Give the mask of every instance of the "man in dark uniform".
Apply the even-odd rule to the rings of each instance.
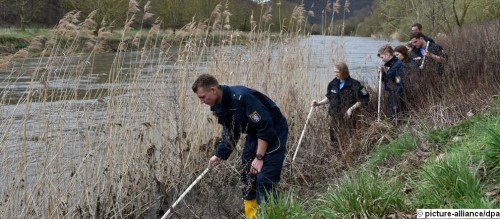
[[[420,23],[416,23],[411,26],[411,33],[418,33],[416,32],[422,33],[422,28],[423,28],[421,24]],[[432,38],[422,34],[425,41],[429,41],[433,43],[435,43],[435,42]]]
[[[446,54],[440,45],[437,44],[430,41],[427,49],[427,41],[425,41],[423,33],[418,32],[410,34],[410,38],[411,42],[416,50],[416,55],[422,58],[419,64],[420,66],[425,57],[424,65],[420,68],[428,72],[432,72],[442,74],[444,70],[444,66],[443,64],[446,60],[447,55]]]
[[[369,100],[369,95],[360,82],[350,77],[349,70],[347,64],[343,62],[338,62],[334,67],[335,78],[328,84],[327,91],[325,98],[320,101],[314,100],[312,101],[311,106],[318,106],[320,105],[329,104],[329,114],[332,120],[329,128],[331,144],[335,150],[339,142],[345,144],[356,125],[356,120],[354,114],[355,110],[360,107],[363,103],[367,103]]]
[[[214,166],[218,165],[221,160],[226,160],[234,149],[241,133],[247,133],[242,155],[242,163],[244,168],[241,179],[244,185],[249,186],[244,189],[245,201],[245,213],[248,218],[254,218],[258,206],[266,199],[266,194],[274,194],[274,186],[279,182],[285,156],[288,131],[287,121],[276,104],[265,95],[255,90],[242,86],[230,86],[220,85],[214,76],[207,74],[202,74],[195,81],[192,88],[202,103],[209,105],[218,118],[218,122],[223,126],[222,140],[216,147],[215,155],[210,158],[209,165]]]
[[[382,80],[384,83],[384,88],[386,92],[387,100],[387,106],[388,114],[389,118],[397,119],[396,115],[403,111],[404,107],[403,95],[403,90],[404,82],[403,84],[404,72],[403,65],[402,61],[397,58],[394,54],[393,48],[389,45],[384,45],[379,50],[378,55],[384,63],[384,67],[381,68],[382,74]]]

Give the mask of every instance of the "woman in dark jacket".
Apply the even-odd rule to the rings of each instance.
[[[331,146],[336,147],[338,143],[347,143],[338,141],[348,141],[349,132],[350,134],[355,127],[356,123],[355,116],[353,115],[356,109],[360,107],[363,103],[367,103],[369,100],[369,95],[366,90],[359,81],[351,78],[349,74],[349,70],[347,64],[343,62],[338,62],[334,67],[335,78],[328,84],[327,91],[325,98],[320,101],[314,100],[312,101],[311,106],[316,106],[329,104],[329,114],[331,118],[330,129],[329,127],[330,134]]]
[[[419,71],[419,66],[417,62],[412,58],[410,53],[411,53],[405,45],[398,45],[394,50],[394,54],[397,58],[403,62],[403,66],[405,74],[405,76],[407,76],[414,73]]]
[[[394,49],[394,53],[397,58],[402,61],[403,65],[405,82],[404,80],[404,95],[403,99],[405,108],[405,110],[411,110],[418,106],[414,104],[419,102],[418,99],[422,94],[424,88],[425,83],[422,79],[422,74],[420,74],[419,63],[421,63],[414,60],[411,56],[412,51],[408,49],[408,47],[404,45],[400,45]]]

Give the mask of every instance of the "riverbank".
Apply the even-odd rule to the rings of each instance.
[[[478,114],[469,113],[469,117],[450,126],[441,128],[429,128],[425,121],[412,121],[401,127],[395,138],[384,144],[377,145],[363,163],[352,169],[346,171],[336,180],[329,182],[326,190],[318,195],[302,197],[291,191],[300,191],[300,188],[295,188],[282,195],[278,201],[259,211],[260,218],[416,218],[416,209],[497,209],[500,205],[499,169],[500,157],[500,96],[496,95],[490,104],[484,106],[484,111]]]
[[[192,37],[192,32],[188,32],[181,30],[174,31],[170,29],[166,30],[153,30],[149,29],[139,30],[127,30],[125,34],[120,30],[114,30],[98,32],[80,31],[68,31],[63,34],[56,29],[27,29],[24,31],[8,28],[0,29],[0,57],[7,57],[16,53],[23,49],[30,51],[29,57],[47,56],[47,53],[41,55],[41,51],[55,41],[59,43],[77,43],[77,47],[74,47],[82,52],[115,52],[124,48],[120,48],[120,43],[123,42],[130,44],[140,49],[154,37],[153,40],[160,41],[163,47],[174,46],[181,46],[183,41],[187,41],[187,37]],[[210,39],[210,46],[216,46],[225,42],[235,44],[245,44],[249,39],[248,33],[237,31],[216,31],[208,33],[198,32],[196,37]],[[99,48],[96,47],[99,41]]]

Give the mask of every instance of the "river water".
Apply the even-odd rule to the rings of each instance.
[[[36,171],[54,165],[50,157],[60,157],[58,170],[63,171],[58,175],[64,178],[72,174],[86,156],[92,156],[89,152],[103,146],[98,142],[105,142],[108,134],[104,131],[109,124],[103,124],[102,121],[116,121],[116,125],[121,127],[120,120],[112,118],[106,113],[109,90],[146,90],[159,70],[166,72],[177,72],[179,67],[175,59],[155,60],[155,56],[160,57],[158,52],[150,52],[151,59],[142,59],[137,51],[120,54],[120,66],[123,78],[120,83],[110,83],[110,70],[117,54],[99,54],[91,57],[83,54],[68,57],[32,58],[17,60],[6,70],[0,70],[0,141],[1,163],[0,179],[18,174],[25,175],[22,181],[35,182],[42,178]],[[379,47],[386,44],[397,46],[399,42],[362,37],[311,36],[299,42],[308,50],[304,61],[307,66],[307,74],[312,77],[311,88],[322,95],[333,76],[333,63],[342,60],[348,64],[352,77],[361,81],[370,86],[375,86],[377,76],[376,69],[379,64],[379,60],[376,55]],[[148,110],[147,105],[139,109],[128,108],[119,113],[125,117],[142,117],[133,113]],[[15,181],[4,181],[0,182],[0,196],[7,194]],[[204,58],[193,64],[191,71],[204,71],[204,63],[209,58]],[[126,73],[131,69],[141,65],[141,75]],[[77,75],[73,75],[72,69],[83,66],[86,70]],[[167,85],[171,78],[167,73],[161,80]],[[136,95],[132,92],[124,92],[121,99],[127,99],[127,95]],[[48,99],[40,99],[42,92],[48,92]],[[88,148],[89,141],[96,141],[95,148]],[[169,51],[174,58],[177,52],[174,48]],[[49,75],[45,72],[58,73],[58,77]],[[155,100],[145,100],[145,102],[155,102]],[[12,165],[19,162],[23,164]]]

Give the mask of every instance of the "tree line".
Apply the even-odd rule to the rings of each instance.
[[[392,0],[278,0],[267,1],[264,5],[251,0],[132,0],[142,7],[148,5],[153,16],[146,14],[140,15],[151,19],[138,19],[143,23],[135,24],[150,27],[156,19],[161,20],[163,28],[176,29],[181,28],[193,20],[202,21],[213,17],[213,11],[218,4],[222,5],[222,9],[230,18],[226,23],[233,29],[248,31],[252,28],[252,21],[265,22],[269,30],[274,31],[285,29],[290,17],[298,5],[303,5],[303,13],[307,17],[308,31],[317,34],[369,36],[375,34],[388,36],[395,33],[399,33],[398,38],[407,39],[410,25],[418,22],[424,26],[424,32],[431,36],[435,36],[439,33],[447,33],[458,27],[479,21],[488,20],[500,17],[500,1],[482,0],[410,0],[406,1]],[[111,24],[117,28],[124,25],[131,0],[0,0],[0,27],[13,27],[23,29],[27,27],[53,27],[68,12],[75,10],[81,11],[83,16],[87,15],[97,9],[95,20],[101,24]]]
[[[229,14],[231,18],[229,22],[232,28],[244,31],[251,30],[251,16],[258,22],[263,18],[270,24],[269,28],[273,30],[278,30],[280,22],[279,20],[291,15],[293,9],[297,4],[285,1],[277,1],[266,4],[259,4],[250,0],[148,0],[74,0],[0,0],[0,27],[9,27],[18,28],[23,30],[27,27],[53,27],[67,13],[74,10],[80,11],[84,17],[97,9],[95,20],[118,27],[124,25],[129,7],[132,2],[136,2],[142,12],[141,17],[152,17],[137,25],[150,26],[157,19],[162,21],[163,28],[168,28],[177,29],[189,23],[194,19],[201,21],[205,19],[210,19],[213,15],[212,13],[217,5],[222,5],[224,11]],[[147,5],[151,14],[145,14],[143,8],[141,8]]]
[[[408,40],[411,25],[415,23],[421,23],[424,28],[423,32],[427,35],[435,37],[440,33],[449,33],[455,29],[460,28],[466,25],[488,20],[500,18],[500,1],[482,0],[407,0],[403,1],[399,0],[375,0],[373,5],[371,11],[352,18],[355,22],[349,23],[349,31],[353,34],[367,36],[374,34],[379,34],[387,36],[398,32],[400,40]]]

